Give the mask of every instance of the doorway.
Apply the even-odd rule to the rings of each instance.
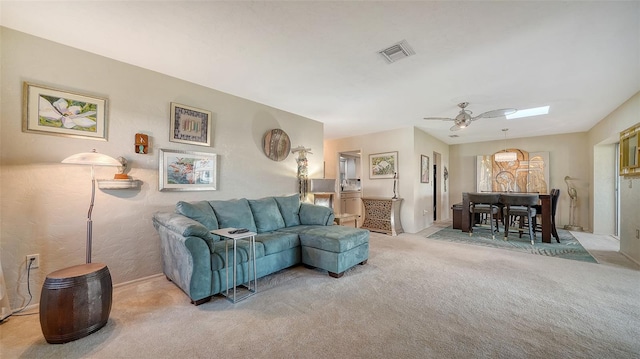
[[[361,173],[362,169],[361,160],[361,152],[357,150],[355,151],[338,152],[339,176],[338,180],[341,191],[348,191],[361,190]]]
[[[433,166],[433,222],[443,219],[443,198],[442,185],[446,186],[446,182],[442,182],[440,179],[444,177],[440,174],[443,170],[442,159],[442,155],[437,152],[433,152],[434,165]]]
[[[335,212],[339,214],[351,214],[357,216],[357,223],[362,223],[362,204],[361,200],[362,194],[362,186],[361,177],[362,173],[361,150],[354,150],[352,151],[344,151],[338,153],[338,174],[339,172],[338,181],[339,199],[336,208],[334,208]]]
[[[614,183],[615,189],[614,188],[615,195],[614,193],[615,201],[615,223],[614,234],[616,238],[619,238],[620,234],[620,178],[619,174],[620,164],[618,159],[620,158],[620,143],[616,143],[615,148],[615,155],[614,159],[615,167],[615,175],[614,173],[615,179]]]
[[[437,219],[437,202],[438,204],[437,197],[437,183],[438,185],[437,179],[438,177],[437,172],[438,168],[437,163],[436,165],[434,160],[433,171],[433,219],[434,223]]]

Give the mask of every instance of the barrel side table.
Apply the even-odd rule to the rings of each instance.
[[[107,323],[111,309],[112,299],[112,281],[110,273],[106,265],[101,263],[87,263],[66,268],[51,273],[46,277],[41,294],[40,305],[40,322],[43,335],[48,343],[59,344],[77,340],[99,330]]]

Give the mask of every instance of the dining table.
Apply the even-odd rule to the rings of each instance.
[[[551,214],[551,194],[534,193],[539,195],[541,209],[540,218],[541,216],[542,238],[542,242],[547,243],[551,243],[551,225],[552,221]],[[468,192],[463,192],[462,195],[463,199],[462,206],[462,211],[461,226],[463,232],[469,232],[472,225],[471,214],[469,209],[470,207],[470,202],[468,196]],[[526,192],[491,192],[493,193],[508,194],[526,194]]]

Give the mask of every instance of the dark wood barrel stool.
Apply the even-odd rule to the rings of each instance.
[[[51,273],[46,277],[41,294],[40,305],[40,322],[43,334],[48,343],[57,344],[64,343],[79,339],[99,330],[107,323],[111,309],[112,299],[112,281],[110,273],[106,265],[101,263],[87,263],[66,268]]]

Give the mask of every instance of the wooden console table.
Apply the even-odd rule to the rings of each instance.
[[[401,198],[396,199],[372,197],[361,198],[365,208],[365,220],[361,227],[370,231],[383,233],[395,236],[404,232],[401,224],[400,215]]]

